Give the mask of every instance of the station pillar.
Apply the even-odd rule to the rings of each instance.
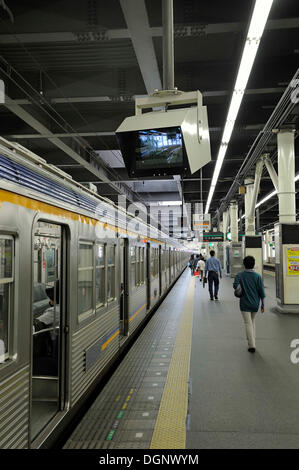
[[[246,179],[245,180],[245,185],[246,189],[245,198],[245,235],[255,235],[255,217],[251,218],[250,215],[251,205],[253,197],[254,180],[250,178]]]
[[[246,179],[245,182],[246,189],[245,198],[245,236],[243,239],[243,256],[253,256],[255,260],[255,271],[263,277],[263,244],[261,235],[256,235],[255,222],[255,209],[260,183],[264,162],[261,157],[256,164],[255,175],[255,179]]]
[[[296,210],[295,187],[295,155],[294,134],[294,130],[282,130],[277,134],[278,154],[278,187],[279,209],[279,223],[296,223]]]
[[[226,238],[226,234],[228,230],[229,211],[227,210],[223,212],[223,231],[224,235],[223,250],[223,256],[221,262],[225,273],[229,274],[229,257],[227,252],[228,248],[228,243]]]
[[[224,268],[223,261],[224,242],[220,241],[218,242],[217,243],[217,258],[219,259],[222,266],[222,268]],[[222,220],[219,224],[219,231],[223,233],[223,222]]]
[[[265,258],[265,262],[268,263],[270,262],[270,241],[269,230],[266,230],[265,235],[265,253],[266,257]]]
[[[236,242],[238,242],[238,205],[236,201],[232,201],[230,204],[230,216],[231,236],[231,241]]]
[[[236,201],[232,201],[230,204],[230,217],[231,237],[230,250],[229,254],[230,262],[230,273],[231,277],[235,277],[237,273],[242,270],[242,262],[243,258],[242,247],[242,243],[238,241],[238,205]]]
[[[299,313],[299,225],[296,221],[295,174],[295,157],[294,130],[290,129],[284,129],[279,131],[277,135],[278,155],[278,187],[279,209],[279,222],[275,226],[275,267],[277,310],[282,313]]]

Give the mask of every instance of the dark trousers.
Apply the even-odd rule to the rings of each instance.
[[[209,271],[208,276],[208,281],[210,297],[213,298],[214,296],[216,297],[218,296],[219,284],[219,277],[217,272],[213,271]],[[214,285],[214,294],[213,291],[213,283]]]

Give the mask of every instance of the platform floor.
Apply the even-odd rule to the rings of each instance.
[[[210,301],[207,287],[203,289],[198,279],[191,278],[188,268],[179,279],[111,378],[66,443],[64,448],[148,449],[153,448],[165,449],[270,448],[299,448],[299,366],[290,362],[290,342],[299,335],[299,316],[275,313],[272,309],[275,305],[274,276],[265,274],[266,312],[257,316],[257,350],[255,355],[248,353],[244,327],[237,300],[233,295],[231,278],[225,277],[220,281],[219,302]]]

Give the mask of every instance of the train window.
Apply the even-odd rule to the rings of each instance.
[[[130,276],[131,286],[133,286],[137,285],[136,274],[136,248],[135,246],[131,246],[130,249]]]
[[[95,275],[96,293],[96,307],[98,308],[105,304],[105,248],[103,244],[96,243],[95,249],[96,253],[96,271]]]
[[[107,265],[108,263],[107,272],[107,295],[108,301],[112,301],[116,298],[115,279],[115,245],[112,245],[107,247]]]
[[[94,270],[93,265],[93,243],[85,243],[79,242],[79,255],[78,278],[78,311],[79,317],[93,312],[93,274]]]
[[[158,274],[158,252],[159,252],[158,248],[152,248],[151,255],[151,273],[153,277],[157,276]]]
[[[144,269],[144,250],[146,250],[142,247],[141,249],[140,247],[140,283],[143,284],[144,284],[145,280]]]
[[[12,299],[13,271],[13,239],[10,237],[5,237],[0,235],[0,363],[4,363],[9,357],[9,343],[8,345],[9,337],[9,331],[10,315]]]
[[[154,275],[154,250],[155,249],[151,248],[150,255],[150,272],[153,277]]]
[[[158,262],[159,252],[158,248],[155,248],[154,251],[155,251],[154,258],[154,275],[157,276],[158,274]]]
[[[135,285],[138,286],[140,285],[140,248],[138,247],[136,247],[136,251],[135,268]]]
[[[165,271],[168,267],[169,263],[169,255],[167,250],[165,250],[164,253],[164,269]]]

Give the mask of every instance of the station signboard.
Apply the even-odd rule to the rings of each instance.
[[[193,226],[194,230],[200,230],[198,231],[207,230],[205,231],[211,230],[211,215],[209,214],[194,214],[193,217]]]
[[[224,240],[224,236],[223,232],[204,232],[203,235],[202,241],[205,242],[223,242]]]

